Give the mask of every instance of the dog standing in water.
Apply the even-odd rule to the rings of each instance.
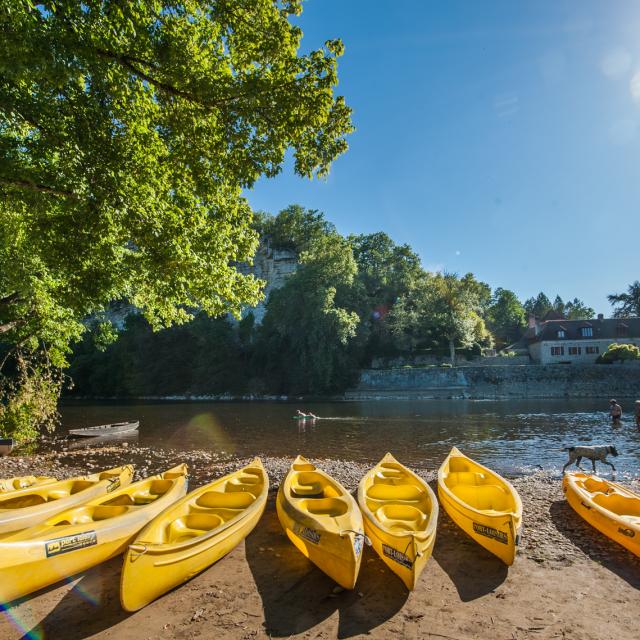
[[[615,466],[606,459],[608,454],[617,457],[618,453],[614,445],[602,445],[598,446],[578,446],[566,447],[561,450],[569,452],[569,459],[562,469],[563,473],[568,466],[575,461],[577,467],[582,470],[580,463],[583,457],[591,460],[594,474],[596,471],[596,459],[610,466],[615,471]]]

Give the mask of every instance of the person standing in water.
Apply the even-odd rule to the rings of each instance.
[[[610,399],[610,409],[609,414],[612,420],[612,424],[619,424],[622,416],[622,409],[615,399]]]
[[[635,418],[636,426],[640,428],[640,400],[636,400],[635,403]]]

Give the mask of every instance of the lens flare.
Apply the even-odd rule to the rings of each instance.
[[[13,606],[9,606],[0,603],[0,611],[5,619],[17,629],[22,640],[44,640],[44,632],[36,621],[32,611],[28,604],[21,600]]]
[[[227,453],[235,453],[236,448],[233,440],[226,432],[224,428],[210,412],[195,415],[189,422],[186,429],[188,434],[189,439],[206,442],[206,445],[217,451],[223,451]]]

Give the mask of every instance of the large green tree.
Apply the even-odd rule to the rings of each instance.
[[[491,337],[486,328],[481,314],[486,300],[486,285],[478,281],[469,273],[460,279],[456,274],[446,273],[438,273],[421,280],[413,290],[400,298],[390,313],[390,325],[401,346],[410,350],[423,346],[429,346],[444,343],[448,346],[451,363],[455,364],[455,348],[469,348],[475,343],[491,344]]]
[[[29,354],[44,346],[54,365],[63,365],[68,346],[84,332],[83,317],[101,311],[110,300],[129,299],[155,328],[186,321],[197,308],[209,314],[238,313],[242,305],[255,303],[261,293],[258,281],[235,270],[235,262],[250,259],[257,242],[248,204],[240,192],[262,175],[273,176],[280,172],[287,148],[293,150],[295,172],[303,176],[326,175],[331,162],[347,148],[345,137],[352,129],[349,107],[334,92],[342,43],[334,39],[302,56],[299,51],[302,31],[289,20],[301,11],[301,0],[264,0],[93,2],[7,0],[0,4],[0,340]],[[12,391],[4,384],[5,401]]]
[[[311,393],[324,394],[344,389],[353,371],[347,364],[348,359],[347,344],[355,335],[359,317],[354,311],[340,305],[339,298],[346,297],[343,290],[352,286],[357,269],[348,241],[333,232],[320,238],[306,251],[301,254],[301,266],[288,279],[283,287],[271,293],[263,322],[258,331],[257,357],[269,391],[277,393]]]
[[[494,336],[498,348],[502,348],[518,340],[522,335],[526,326],[526,315],[525,310],[514,292],[501,288],[497,288],[493,295],[491,303],[487,311],[487,318],[488,326]]]

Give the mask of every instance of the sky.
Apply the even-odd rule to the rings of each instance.
[[[304,33],[302,50],[315,49],[331,38],[341,37],[347,50],[339,63],[338,91],[352,108],[356,132],[349,137],[349,151],[334,162],[327,180],[307,180],[294,175],[290,161],[278,177],[260,180],[246,195],[253,208],[275,213],[293,203],[322,211],[343,235],[385,231],[397,244],[409,243],[427,269],[473,274],[493,287],[512,289],[523,300],[543,290],[549,297],[580,298],[597,312],[611,313],[606,295],[623,291],[640,276],[640,238],[636,237],[640,220],[640,2],[633,0],[520,0],[467,0],[307,0],[298,22]]]

